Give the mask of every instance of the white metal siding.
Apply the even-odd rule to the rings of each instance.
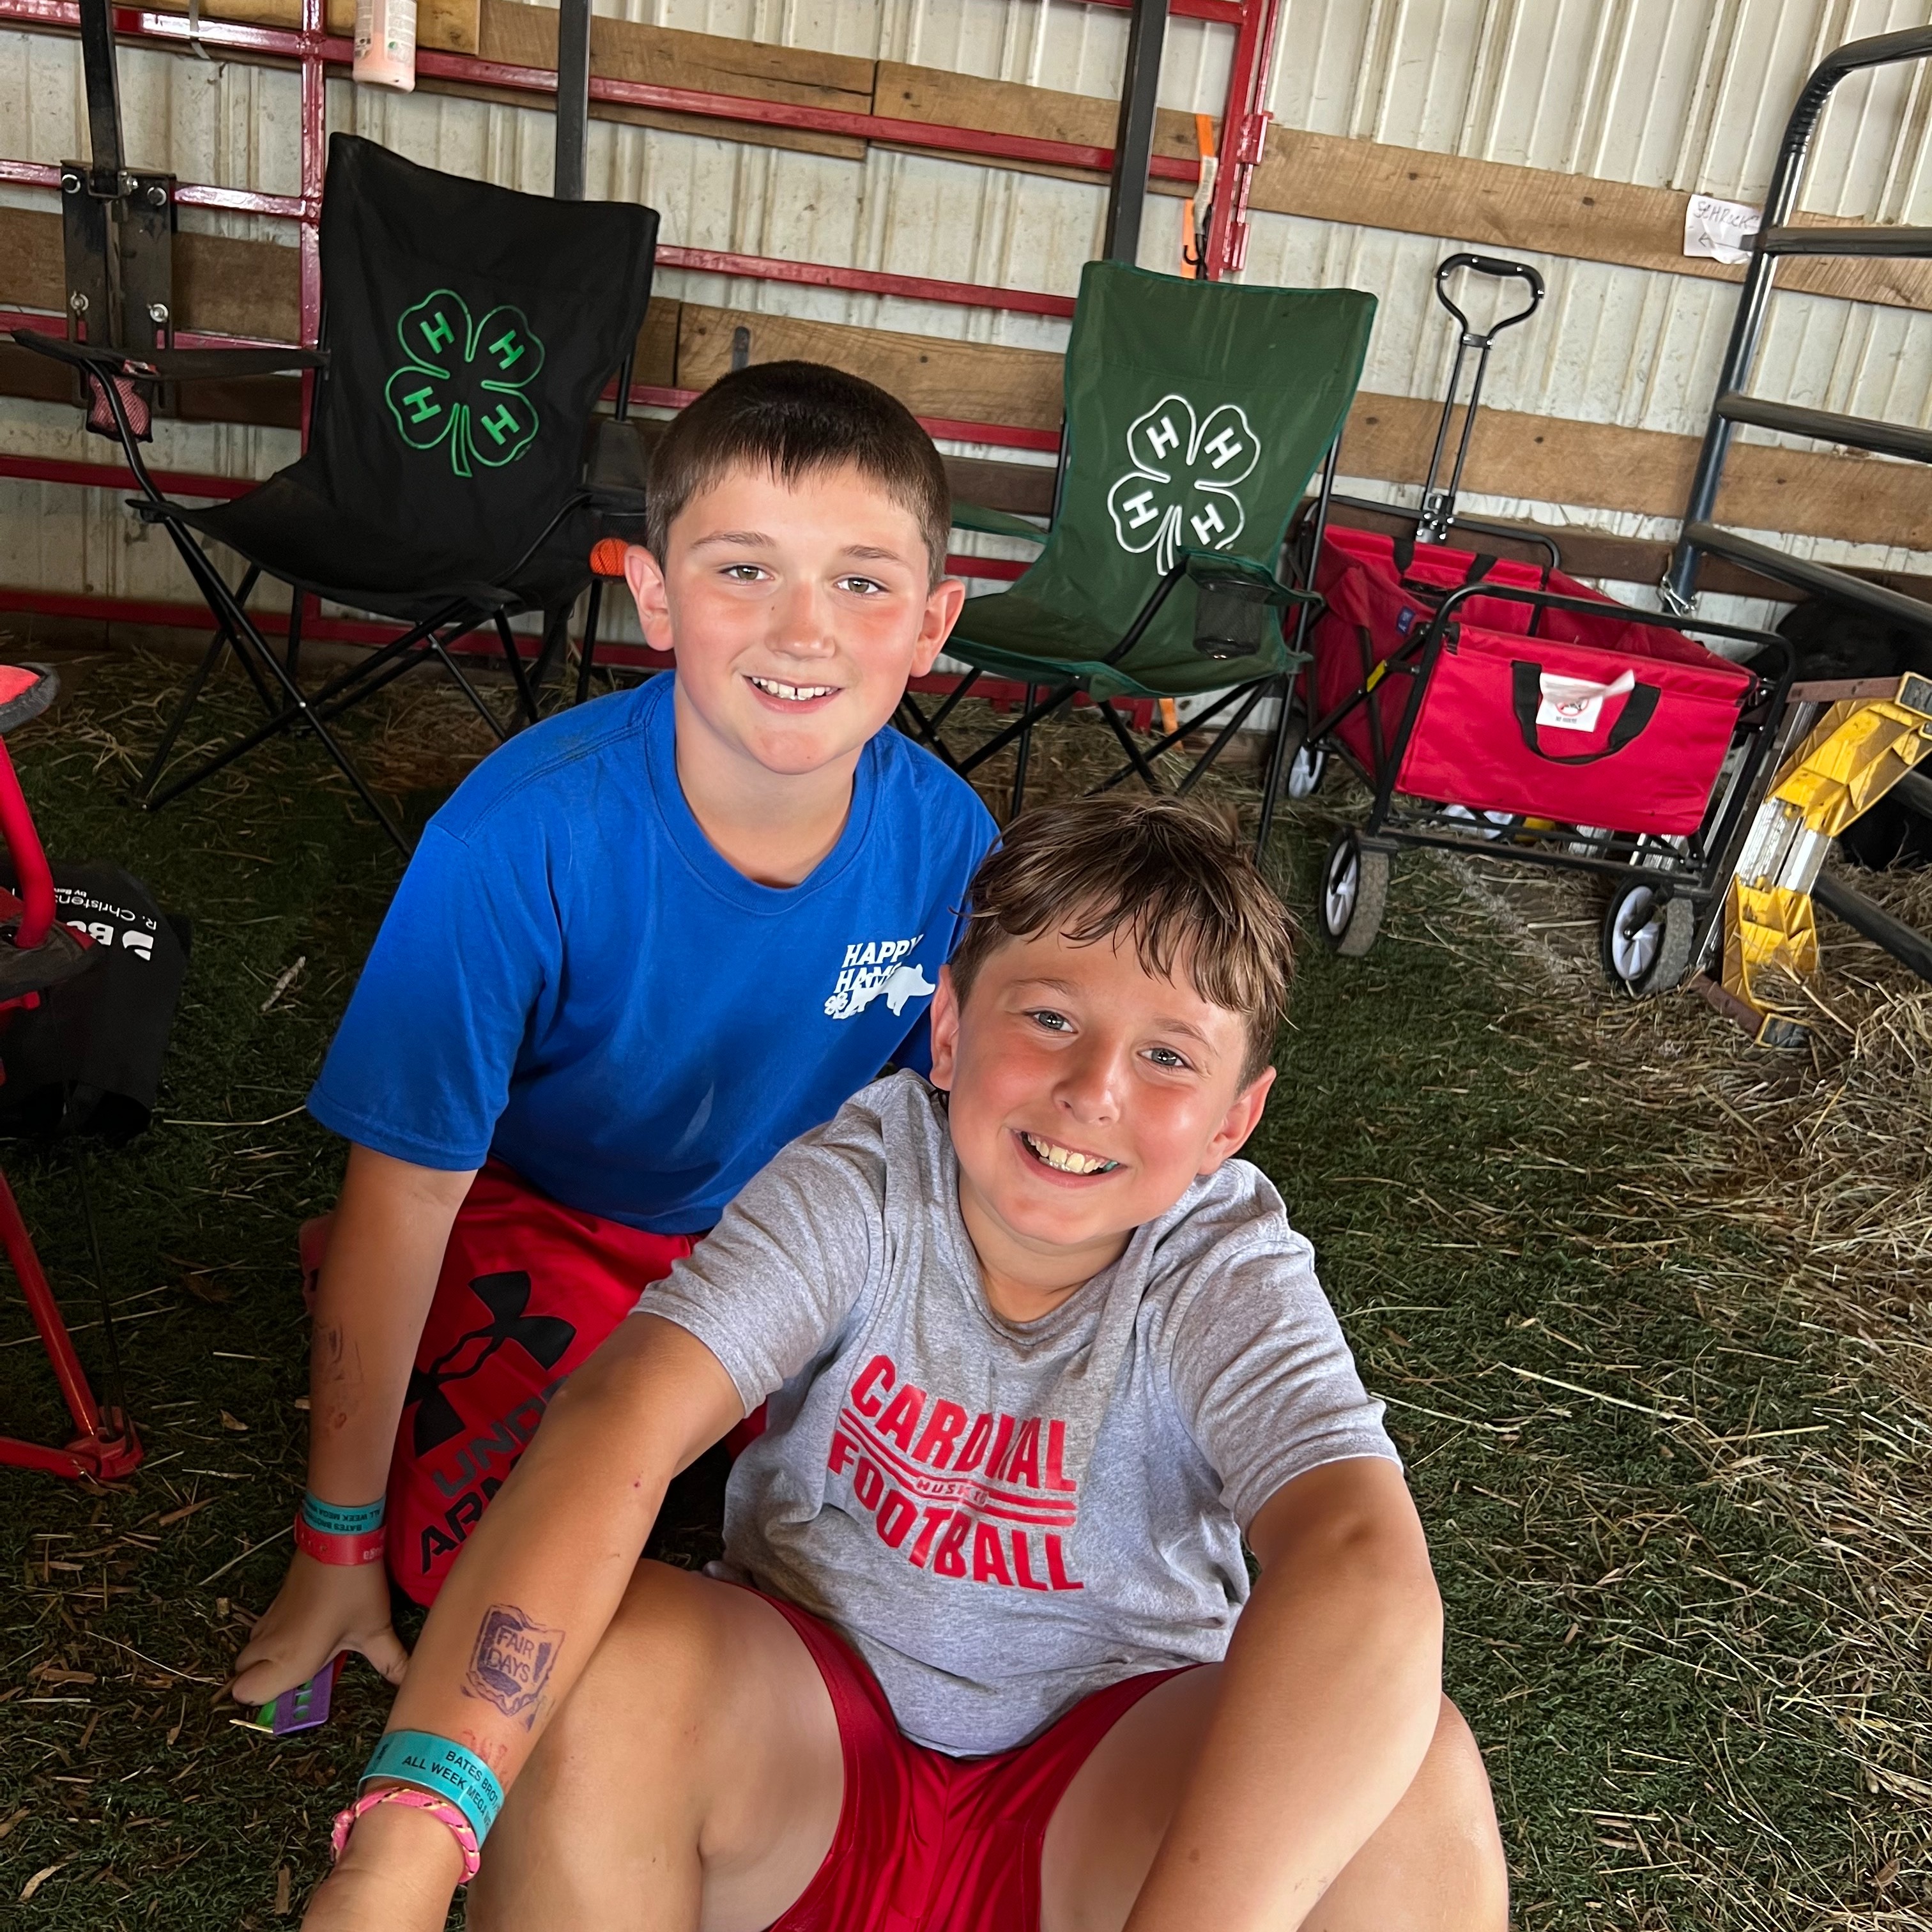
[[[1762,196],[1788,106],[1816,58],[1841,40],[1927,22],[1932,0],[1287,0],[1270,89],[1273,110],[1287,126],[1746,200]],[[590,190],[659,207],[666,242],[1070,293],[1098,242],[1104,187],[880,152],[860,162],[593,121]],[[1498,349],[1487,394],[1496,406],[1685,434],[1701,430],[1736,298],[1732,285],[1598,264],[1535,257],[1550,286],[1544,312]],[[600,0],[600,10],[679,28],[939,67],[1102,97],[1115,92],[1128,25],[1124,11],[1066,0]],[[192,178],[290,194],[298,185],[295,75],[128,47],[122,58],[129,153]],[[1435,396],[1447,374],[1450,329],[1430,293],[1434,262],[1461,242],[1256,214],[1246,280],[1365,286],[1382,300],[1365,383],[1384,393]],[[1754,388],[1767,395],[1918,424],[1932,423],[1932,316],[1794,295],[1777,298]],[[1804,206],[1829,214],[1932,224],[1932,82],[1912,70],[1844,82],[1821,130]],[[545,110],[350,87],[330,86],[329,124],[355,128],[427,164],[542,193],[550,188],[553,122]],[[187,593],[177,567],[152,543],[104,542],[112,500],[81,514],[82,492],[14,484],[3,494],[4,580],[142,595]],[[1066,326],[1051,320],[666,271],[662,292],[749,309],[1043,349],[1062,346]],[[10,154],[50,162],[76,152],[82,113],[77,44],[56,36],[0,33],[0,123]],[[1168,106],[1220,110],[1232,32],[1179,20],[1172,23],[1161,97]],[[175,425],[162,429],[166,464],[257,476],[284,458],[285,435]],[[105,449],[58,408],[0,400],[0,446],[99,458]],[[1667,536],[1668,520],[1492,498],[1470,507]],[[1142,260],[1168,267],[1178,250],[1180,202],[1150,196]],[[292,241],[289,224],[190,212],[188,225]],[[1798,547],[1829,557],[1924,568],[1924,558],[1826,542]],[[7,200],[46,208],[51,199],[14,191]]]

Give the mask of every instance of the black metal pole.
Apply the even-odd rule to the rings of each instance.
[[[112,170],[117,176],[124,166],[124,148],[110,0],[80,0],[80,22],[92,164],[97,170]]]
[[[579,202],[585,198],[590,64],[590,0],[561,0],[560,9],[554,197]]]
[[[1156,99],[1168,14],[1168,0],[1134,0],[1115,142],[1102,251],[1104,259],[1132,263],[1137,258],[1156,117]]]

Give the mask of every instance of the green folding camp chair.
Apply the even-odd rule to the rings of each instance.
[[[1286,694],[1288,676],[1308,658],[1299,649],[1314,598],[1276,575],[1288,524],[1318,465],[1324,465],[1312,530],[1317,549],[1340,432],[1359,380],[1376,302],[1357,290],[1295,290],[1180,280],[1116,263],[1093,262],[1084,267],[1065,368],[1065,426],[1056,513],[1047,532],[1022,518],[955,502],[956,526],[1042,542],[1042,553],[1007,591],[968,600],[946,650],[971,670],[930,716],[908,696],[902,722],[964,774],[1017,742],[1012,810],[1021,808],[1031,728],[1084,693],[1119,741],[1127,760],[1100,789],[1136,774],[1153,789],[1165,788],[1151,761],[1218,720],[1216,735],[1179,784],[1184,791],[1208,768],[1264,698]],[[962,698],[986,675],[1020,682],[1028,694],[1017,719],[970,751],[954,752],[941,735]],[[1112,700],[1193,697],[1219,693],[1176,730],[1143,749]],[[1264,842],[1280,782],[1283,727],[1278,724],[1267,768],[1260,836]],[[1282,612],[1298,608],[1294,650],[1284,634]]]

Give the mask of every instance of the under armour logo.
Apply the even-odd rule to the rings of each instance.
[[[1236,541],[1245,524],[1245,513],[1234,490],[1250,476],[1261,458],[1260,444],[1240,406],[1220,404],[1201,422],[1192,404],[1179,394],[1169,394],[1135,421],[1126,434],[1127,453],[1133,467],[1113,484],[1108,501],[1121,548],[1136,555],[1153,550],[1157,569],[1166,572],[1181,548],[1226,550]]]
[[[467,1331],[425,1367],[412,1367],[405,1397],[405,1408],[417,1404],[412,1438],[416,1454],[424,1455],[462,1432],[465,1424],[444,1390],[446,1384],[472,1378],[501,1347],[513,1342],[544,1370],[555,1367],[576,1337],[574,1324],[557,1316],[526,1314],[531,1289],[530,1277],[526,1271],[487,1274],[472,1280],[470,1288],[490,1316],[488,1322]]]

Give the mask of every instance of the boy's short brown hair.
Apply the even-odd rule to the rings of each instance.
[[[980,968],[1001,944],[1056,931],[1077,946],[1130,934],[1144,970],[1165,979],[1181,972],[1204,999],[1241,1016],[1247,1022],[1250,1048],[1240,1084],[1249,1084],[1270,1064],[1285,1010],[1294,966],[1294,924],[1285,906],[1262,876],[1246,844],[1216,815],[1182,798],[1106,794],[1028,812],[1012,823],[970,884],[968,928],[950,964],[956,992],[963,1005]]]
[[[744,466],[765,470],[789,487],[812,472],[850,466],[916,519],[928,552],[931,585],[944,578],[950,521],[950,493],[944,464],[929,436],[903,404],[875,384],[828,366],[798,360],[749,365],[722,377],[674,418],[653,454],[646,501],[646,545],[662,565],[670,525],[693,499],[730,470]]]

